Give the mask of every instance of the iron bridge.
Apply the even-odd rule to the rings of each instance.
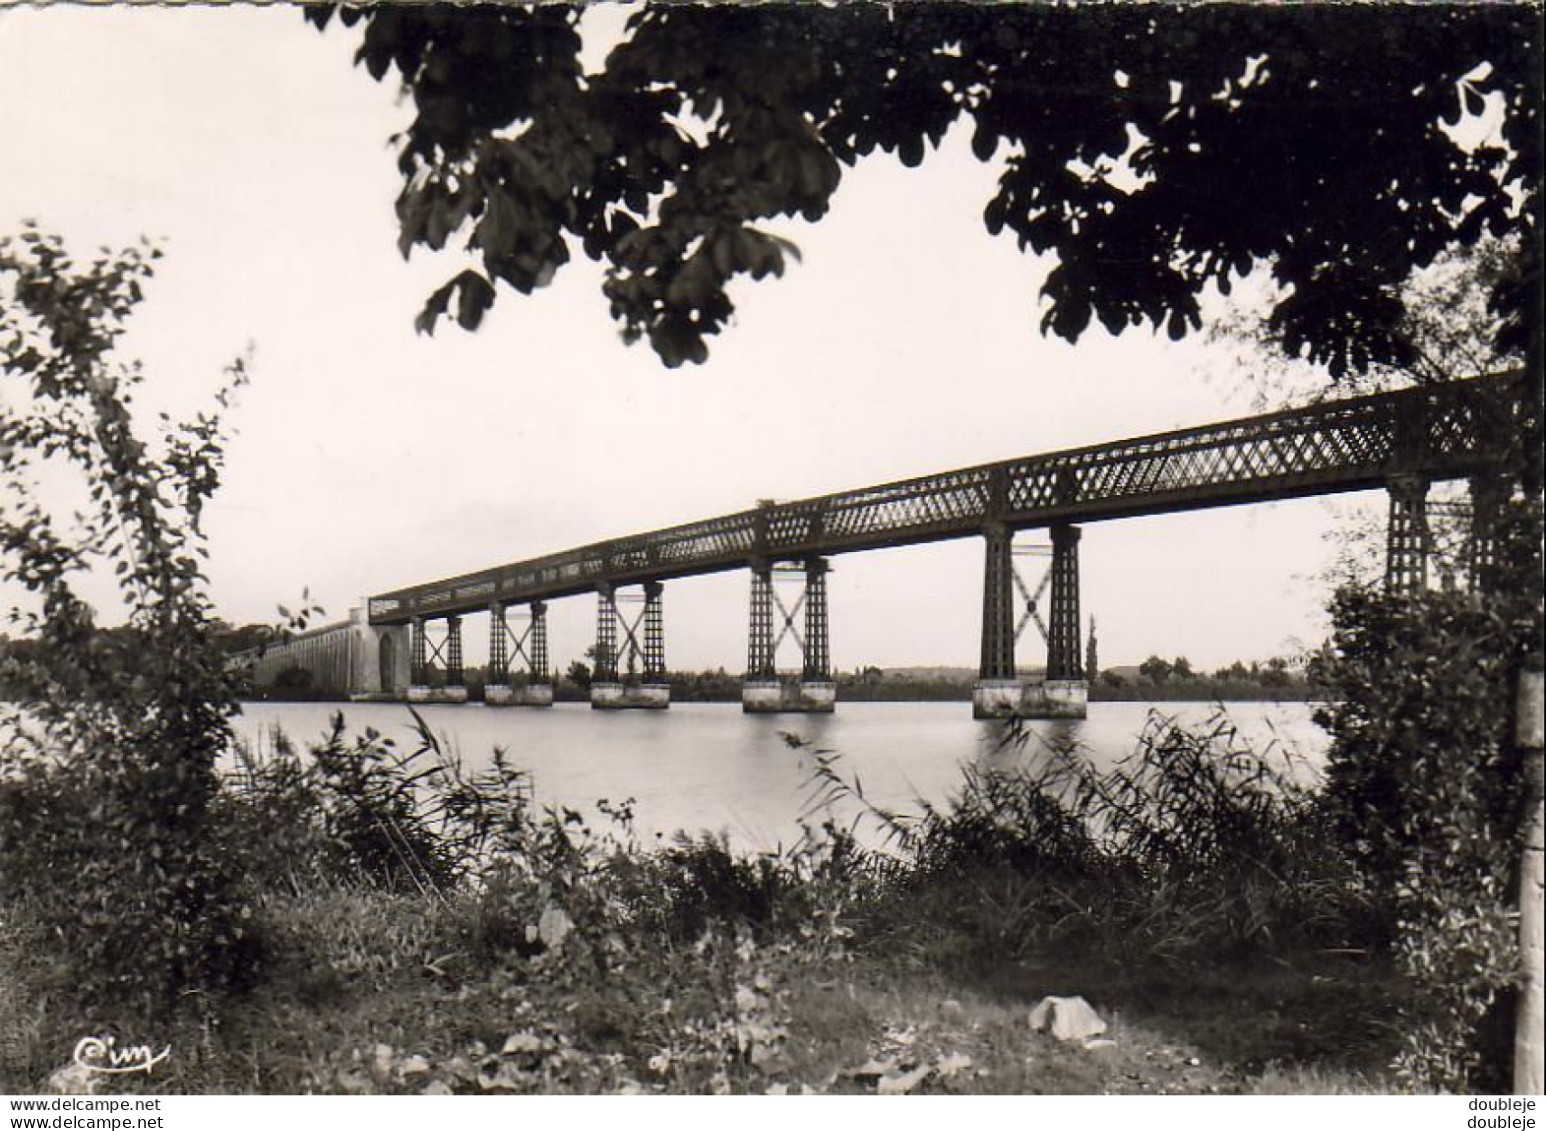
[[[1416,475],[1432,481],[1474,476],[1497,468],[1509,424],[1511,375],[1490,375],[1438,385],[1334,401],[1198,427],[991,463],[811,498],[779,503],[602,542],[374,596],[368,602],[368,621],[383,626],[486,610],[493,603],[531,602],[596,591],[599,585],[630,585],[743,568],[751,564],[799,560],[1016,530],[1387,487],[1393,476]]]

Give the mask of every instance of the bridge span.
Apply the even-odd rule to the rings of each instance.
[[[487,703],[539,706],[553,702],[546,634],[547,602],[586,593],[597,594],[596,664],[590,700],[595,707],[665,707],[669,702],[664,649],[663,587],[672,579],[737,569],[750,572],[750,611],[743,705],[747,711],[826,711],[836,701],[828,648],[827,559],[835,555],[966,537],[981,537],[985,548],[981,659],[973,711],[979,716],[1083,716],[1087,689],[1080,648],[1078,548],[1081,522],[1384,488],[1390,497],[1386,578],[1391,588],[1408,592],[1427,585],[1429,545],[1426,498],[1430,483],[1461,478],[1471,480],[1474,560],[1487,557],[1487,513],[1497,500],[1501,454],[1511,421],[1510,373],[1334,401],[1192,428],[991,463],[808,499],[762,504],[753,509],[597,543],[369,597],[347,625],[333,625],[270,650],[261,662],[268,671],[288,662],[330,671],[338,692],[360,697],[465,702],[461,618],[472,613],[490,615]],[[1033,590],[1015,568],[1013,539],[1017,530],[1050,529],[1051,567]],[[1035,684],[1016,675],[1015,644],[1032,621],[1046,643],[1046,676]],[[802,654],[798,675],[781,676],[776,664],[779,645],[790,638]],[[775,581],[790,578],[800,592],[786,604]],[[1038,603],[1051,596],[1045,620]]]

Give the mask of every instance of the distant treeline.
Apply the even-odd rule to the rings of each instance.
[[[1197,671],[1184,656],[1169,660],[1152,655],[1139,665],[1105,668],[1089,682],[1091,701],[1169,701],[1312,700],[1323,696],[1314,675],[1318,663],[1297,664],[1279,656],[1263,662],[1236,662],[1208,673]],[[925,667],[890,669],[868,666],[835,675],[840,702],[969,701],[976,681],[975,670],[963,667]],[[673,702],[740,702],[742,675],[722,669],[673,672],[669,676]],[[271,686],[243,688],[243,698],[282,701],[322,701],[333,697],[312,687],[309,673],[297,666],[279,674]],[[9,674],[16,663],[25,662],[38,646],[34,640],[0,638],[0,699],[14,699],[17,686]],[[235,626],[217,625],[226,652],[233,653],[282,640],[278,630],[260,625]],[[555,698],[560,701],[587,701],[592,675],[588,664],[576,660],[563,673],[553,672]],[[121,658],[126,677],[131,677],[138,663],[139,641],[131,628],[101,629],[99,647]],[[467,667],[463,676],[471,701],[482,701],[486,674],[480,666]],[[443,675],[432,667],[431,683],[443,683]],[[1040,671],[1031,670],[1027,677],[1040,679]]]
[[[1103,679],[1090,683],[1089,699],[1096,702],[1243,701],[1266,701],[1289,702],[1317,700],[1325,697],[1324,692],[1316,685],[1302,678],[1280,684],[1270,684],[1249,680],[1222,680],[1205,677],[1196,677],[1189,679],[1168,681],[1162,684],[1138,682],[1115,685]]]
[[[1105,669],[1090,684],[1091,701],[1228,701],[1251,700],[1300,701],[1324,698],[1325,692],[1316,677],[1320,665],[1317,657],[1300,666],[1283,657],[1273,657],[1264,662],[1235,662],[1209,673],[1195,670],[1185,656],[1169,660],[1153,655],[1137,666]]]
[[[1157,681],[1144,678],[1130,679],[1120,671],[1106,671],[1090,683],[1090,700],[1100,702],[1226,701],[1301,701],[1321,698],[1319,688],[1298,672],[1288,672],[1287,677],[1239,678],[1193,675]],[[976,678],[974,672],[957,675],[887,673],[870,668],[860,672],[842,672],[836,678],[839,702],[885,702],[970,701]],[[742,675],[721,670],[669,673],[672,701],[681,703],[704,702],[737,703],[741,699]],[[280,675],[274,686],[253,692],[252,698],[282,701],[308,701],[328,698],[309,689],[306,673],[296,668]],[[553,698],[560,702],[583,702],[589,700],[589,673],[578,679],[573,671],[556,675]],[[485,670],[476,666],[465,670],[463,680],[470,702],[484,699]],[[442,684],[444,675],[432,668],[430,684]]]
[[[1280,664],[1233,664],[1210,675],[1194,672],[1183,662],[1179,674],[1172,663],[1170,670],[1142,672],[1137,668],[1106,669],[1089,681],[1090,701],[1301,701],[1322,697],[1317,686],[1303,671]],[[849,701],[970,701],[977,674],[971,671],[914,673],[906,671],[888,672],[869,667],[855,673],[838,675],[838,699]],[[1031,671],[1026,678],[1041,679],[1043,672]]]

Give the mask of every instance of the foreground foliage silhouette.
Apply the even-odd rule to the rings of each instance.
[[[1332,735],[1326,803],[1330,834],[1344,848],[1371,895],[1386,910],[1380,933],[1415,990],[1403,1021],[1399,1069],[1422,1087],[1456,1091],[1506,1092],[1521,969],[1518,941],[1518,868],[1524,847],[1521,820],[1527,801],[1523,760],[1514,740],[1510,696],[1517,667],[1537,659],[1542,630],[1539,602],[1522,587],[1502,585],[1489,593],[1432,593],[1405,598],[1348,589],[1333,602],[1334,635],[1324,673],[1338,699],[1320,717]],[[1520,501],[1511,506],[1510,529],[1500,539],[1507,568],[1528,577],[1539,569],[1540,509]]]
[[[1482,234],[1522,236],[1527,261],[1491,293],[1520,353],[1540,305],[1541,12],[1538,6],[1099,6],[855,3],[834,6],[643,4],[595,74],[581,66],[583,5],[311,7],[307,16],[324,28],[334,16],[362,30],[356,59],[378,81],[395,72],[417,113],[396,140],[404,186],[397,205],[402,252],[463,241],[480,259],[431,295],[418,324],[428,330],[446,312],[475,329],[503,282],[523,294],[548,284],[576,248],[607,265],[604,291],[628,341],[645,337],[667,365],[706,360],[706,340],[730,322],[729,280],[780,274],[795,248],[762,225],[780,217],[823,218],[847,167],[882,151],[916,166],[958,121],[968,126],[980,161],[1007,151],[997,191],[982,212],[988,228],[1056,261],[1043,286],[1043,328],[1074,341],[1096,320],[1112,333],[1146,324],[1177,338],[1200,327],[1199,296],[1263,267],[1281,287],[1270,318],[1271,339],[1287,353],[1325,364],[1334,376],[1415,358],[1401,325],[1404,283],[1452,245],[1473,245]],[[1444,128],[1483,110],[1501,100],[1501,134],[1487,144],[1463,149]]]
[[[230,746],[234,689],[211,631],[201,517],[220,477],[223,437],[217,412],[177,424],[164,418],[157,442],[139,438],[132,395],[142,376],[137,365],[117,361],[114,350],[160,252],[146,245],[76,263],[56,237],[32,227],[0,240],[0,368],[6,384],[0,423],[0,530],[4,577],[31,597],[11,618],[38,646],[6,656],[3,680],[16,696],[0,713],[0,897],[25,906],[63,947],[82,992],[144,1012],[163,1012],[188,991],[219,988],[239,979],[250,962],[249,906],[211,850],[208,825],[217,760]],[[93,566],[111,570],[130,631],[104,635],[75,585]],[[38,486],[42,475],[73,476],[86,505],[51,510],[44,501],[71,497],[55,477],[46,495]],[[237,361],[215,401],[223,409],[246,375]]]

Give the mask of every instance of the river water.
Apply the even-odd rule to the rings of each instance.
[[[675,704],[667,711],[593,711],[585,704],[559,704],[547,709],[490,709],[479,704],[419,707],[427,723],[469,766],[485,763],[496,746],[531,777],[534,797],[541,804],[562,804],[594,816],[596,800],[635,800],[636,830],[645,839],[679,830],[725,832],[740,849],[769,850],[795,841],[811,794],[812,757],[784,741],[785,732],[839,755],[838,770],[875,805],[916,814],[918,798],[943,802],[959,784],[965,763],[1006,768],[1045,757],[1045,743],[1073,744],[1096,765],[1106,767],[1131,754],[1153,709],[1185,723],[1206,724],[1220,709],[1258,751],[1269,745],[1317,763],[1327,742],[1304,703],[1165,703],[1091,703],[1086,721],[1032,721],[1027,743],[1006,748],[1001,724],[974,721],[966,702],[925,703],[841,703],[832,716],[748,716],[735,704]],[[409,711],[403,705],[249,703],[235,722],[238,735],[260,752],[270,746],[275,726],[300,746],[325,734],[331,714],[343,709],[349,734],[375,728],[406,752],[418,744]],[[857,810],[850,805],[837,814],[845,820]]]

